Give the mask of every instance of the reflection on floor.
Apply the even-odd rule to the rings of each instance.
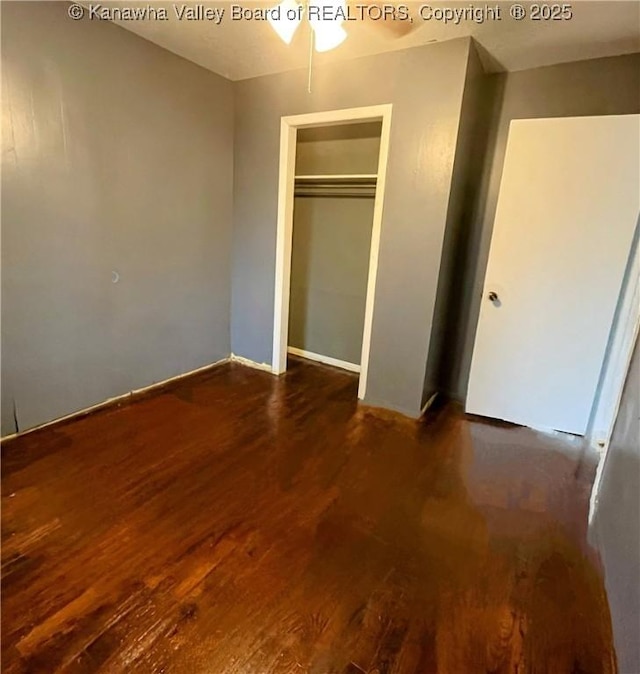
[[[192,674],[360,673],[433,674],[614,672],[609,614],[597,562],[586,543],[588,497],[595,466],[573,446],[528,430],[471,421],[453,406],[442,407],[421,423],[356,405],[357,377],[328,367],[294,360],[286,376],[279,378],[235,364],[224,365],[138,401],[5,442],[2,487],[3,546],[2,659],[4,672],[172,672]]]

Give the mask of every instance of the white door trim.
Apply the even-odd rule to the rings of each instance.
[[[336,125],[351,122],[382,121],[376,192],[374,207],[361,359],[358,398],[364,399],[366,391],[378,261],[389,146],[392,104],[337,110],[282,117],[281,122],[277,223],[273,348],[272,370],[275,375],[285,373],[287,365],[287,353],[293,219],[295,163],[297,129],[318,126]]]
[[[608,349],[587,433],[588,442],[605,458],[617,416],[622,395],[634,348],[640,327],[640,244],[638,240],[640,227],[640,222],[637,227],[613,325]]]
[[[611,439],[627,377],[634,348],[640,332],[640,240],[640,222],[635,233],[634,245],[623,285],[613,332],[607,357],[605,362],[603,376],[596,399],[588,433],[589,444],[599,452],[600,456],[591,493],[588,522],[591,524],[597,509],[599,495]]]

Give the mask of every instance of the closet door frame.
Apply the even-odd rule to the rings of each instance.
[[[363,399],[366,393],[378,260],[389,147],[392,103],[374,106],[336,110],[281,117],[277,225],[272,373],[283,374],[287,367],[287,353],[291,266],[297,129],[336,125],[354,122],[382,121],[371,240],[358,394],[358,399]]]

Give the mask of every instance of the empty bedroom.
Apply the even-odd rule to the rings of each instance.
[[[568,3],[357,3],[347,0],[228,2],[2,0],[0,4],[2,92],[1,253],[1,672],[12,673],[324,674],[640,674],[640,57],[640,2],[585,0]]]

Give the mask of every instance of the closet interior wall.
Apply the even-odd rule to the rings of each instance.
[[[294,206],[288,349],[340,361],[358,370],[361,357],[376,179],[379,155],[381,122],[368,122],[302,129],[298,131],[296,150],[296,186]]]

